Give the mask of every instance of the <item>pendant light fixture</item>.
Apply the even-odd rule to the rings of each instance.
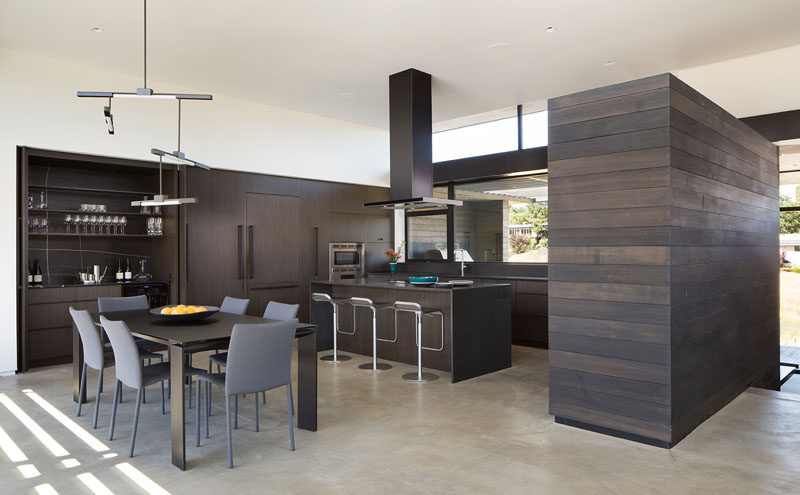
[[[189,100],[212,100],[212,95],[208,94],[163,93],[157,93],[152,89],[147,87],[147,29],[146,25],[147,7],[147,0],[143,0],[144,13],[143,50],[143,88],[137,88],[135,92],[115,91],[77,91],[77,97],[104,98],[147,98]]]
[[[163,194],[163,178],[162,174],[163,162],[163,157],[170,157],[177,160],[182,164],[199,167],[205,170],[210,170],[209,166],[186,157],[184,153],[180,150],[181,138],[181,101],[179,98],[178,103],[177,151],[169,152],[156,148],[152,148],[151,153],[159,157],[159,194],[155,196],[152,200],[140,200],[131,202],[131,206],[167,206],[174,205],[198,203],[198,199],[193,197],[185,198],[171,198]]]

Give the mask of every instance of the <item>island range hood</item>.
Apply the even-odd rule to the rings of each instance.
[[[431,210],[463,205],[463,201],[437,198],[433,198],[432,127],[431,84],[431,75],[415,69],[408,69],[390,76],[390,200],[386,201],[365,203],[364,207],[411,210]]]

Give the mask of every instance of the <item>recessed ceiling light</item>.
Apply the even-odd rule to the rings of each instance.
[[[556,31],[556,28],[553,26],[548,26],[545,28],[545,32],[547,33],[551,33]]]
[[[351,99],[355,97],[355,94],[352,92],[344,92],[339,94],[340,97],[343,98],[347,99]]]
[[[94,27],[90,27],[90,31],[97,33],[101,33],[104,31],[102,27],[96,26],[92,26]]]
[[[614,59],[610,59],[603,62],[604,67],[605,66],[612,66],[616,64],[616,61],[612,60]]]
[[[488,46],[488,49],[492,50],[499,49],[503,49],[511,47],[511,44],[506,42],[498,42],[492,44]]]

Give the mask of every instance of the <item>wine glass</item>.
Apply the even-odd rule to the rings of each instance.
[[[40,226],[42,233],[46,233],[48,228],[48,220],[45,216],[44,218],[42,218],[40,222]]]
[[[89,218],[89,223],[92,228],[92,234],[96,234],[97,216],[92,214]]]
[[[125,233],[125,227],[127,223],[127,218],[126,216],[122,216],[120,219],[120,223],[122,231],[122,235],[126,234]]]
[[[85,214],[81,216],[81,222],[83,226],[84,230],[84,234],[88,234],[89,215]]]
[[[111,234],[112,216],[108,215],[105,216],[106,233],[109,235]]]
[[[70,224],[72,221],[72,215],[70,214],[66,214],[64,218],[64,222],[66,226],[66,233],[70,234]]]
[[[34,217],[31,221],[32,232],[38,232],[39,230],[39,219],[38,217]]]
[[[114,231],[115,235],[119,233],[119,226],[120,220],[119,216],[113,216],[112,219],[112,224]]]

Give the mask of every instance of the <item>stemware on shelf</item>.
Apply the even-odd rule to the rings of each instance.
[[[125,227],[127,223],[127,218],[126,216],[122,216],[120,219],[120,223],[122,230],[122,235],[126,234],[125,233]]]
[[[33,232],[38,232],[39,230],[39,217],[35,217],[31,219],[30,220],[32,231]]]
[[[119,233],[119,228],[120,220],[119,216],[113,216],[111,221],[115,235]]]
[[[72,219],[72,215],[70,214],[66,214],[64,218],[64,223],[66,227],[66,233],[70,234],[70,225],[73,220]]]
[[[41,231],[42,233],[46,233],[48,230],[48,220],[46,217],[41,219],[40,224]]]

